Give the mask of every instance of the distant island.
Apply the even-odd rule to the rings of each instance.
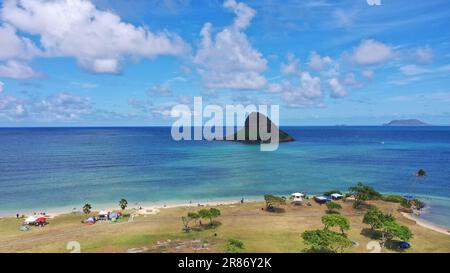
[[[230,138],[227,137],[227,140],[242,142],[252,144],[257,144],[265,142],[271,142],[269,141],[263,141],[260,136],[259,131],[259,121],[265,119],[266,119],[267,123],[267,131],[271,134],[271,125],[273,125],[274,134],[278,132],[279,136],[279,142],[289,142],[294,141],[294,138],[287,133],[279,129],[277,125],[273,124],[269,118],[262,114],[257,112],[252,112],[247,118],[245,122],[245,127],[240,130],[236,133]],[[238,137],[239,134],[245,134],[245,140],[239,140]],[[250,139],[250,133],[254,134],[257,136],[255,141]],[[251,124],[250,121],[252,120],[256,120],[258,124]]]
[[[402,120],[393,120],[390,122],[386,124],[383,125],[385,126],[428,126],[430,125],[426,123],[417,119],[406,119]]]

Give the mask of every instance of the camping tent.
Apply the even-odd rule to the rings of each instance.
[[[24,224],[28,224],[26,225],[33,224],[35,221],[36,223],[37,218],[36,216],[30,216],[25,219]]]
[[[300,193],[296,192],[298,193],[293,193],[291,194],[292,198],[301,198],[305,196],[303,193]]]
[[[337,199],[341,199],[343,196],[343,195],[338,193],[334,193],[332,194],[331,195],[332,199],[337,200]]]

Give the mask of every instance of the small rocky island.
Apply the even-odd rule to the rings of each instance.
[[[269,118],[262,114],[257,112],[252,112],[247,118],[245,122],[245,126],[232,136],[225,138],[230,141],[235,141],[242,142],[250,144],[254,144],[267,143],[271,141],[263,141],[260,136],[259,131],[259,121],[263,119],[267,119],[267,132],[272,133],[271,128],[276,134],[278,131],[279,137],[279,142],[289,142],[294,141],[294,138],[287,133],[279,129],[277,125],[273,124],[273,129],[272,126],[272,122]],[[245,140],[239,140],[237,135],[244,134],[245,132]],[[257,136],[256,140],[250,140],[250,134]],[[255,120],[256,124],[250,122]]]
[[[417,119],[405,119],[403,120],[394,120],[386,124],[383,125],[385,126],[428,126],[430,125]]]

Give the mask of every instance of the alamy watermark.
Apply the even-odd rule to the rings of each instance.
[[[203,105],[202,97],[194,97],[193,108],[185,104],[179,104],[174,106],[171,111],[171,117],[176,119],[172,126],[171,133],[173,139],[177,141],[186,140],[186,141],[199,140],[211,140],[244,141],[246,142],[259,143],[261,151],[274,151],[278,149],[279,143],[279,131],[277,125],[280,119],[279,114],[279,105],[252,105],[227,105],[223,106],[208,104],[210,105]],[[237,126],[242,126],[241,130]]]

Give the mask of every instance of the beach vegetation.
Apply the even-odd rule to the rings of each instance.
[[[383,227],[383,223],[387,221],[392,221],[394,220],[393,216],[389,214],[385,214],[379,210],[375,208],[371,209],[366,212],[363,218],[363,223],[370,225],[372,231],[374,231]]]
[[[421,209],[425,208],[426,204],[422,201],[416,198],[412,198],[414,199],[404,199],[401,203],[401,204],[403,207],[417,210],[423,210]]]
[[[190,225],[191,221],[195,221],[200,218],[200,215],[196,212],[190,212],[186,215],[188,216],[183,216],[181,217],[183,224],[183,231],[188,232],[191,230]]]
[[[381,199],[384,201],[389,202],[398,203],[402,203],[408,200],[402,196],[398,195],[382,195]]]
[[[265,194],[264,197],[266,205],[266,209],[270,211],[274,211],[274,206],[278,205],[282,205],[286,204],[286,199],[285,197],[281,197],[270,194]]]
[[[92,205],[88,203],[87,203],[83,206],[82,210],[83,208],[83,211],[86,215],[91,213],[92,207]]]
[[[122,198],[119,202],[119,207],[123,210],[125,210],[128,205],[128,201],[126,199]]]
[[[342,209],[342,206],[339,204],[335,202],[331,201],[329,202],[327,202],[326,205],[328,209],[327,213],[331,214],[333,213],[338,213],[336,214],[340,213],[335,210],[339,210]]]
[[[371,226],[372,233],[378,231],[381,236],[381,246],[384,247],[387,242],[397,238],[401,240],[406,241],[412,238],[412,233],[408,227],[398,224],[395,219],[391,214],[385,214],[377,209],[372,209],[367,211],[363,219],[363,223],[367,224]]]
[[[325,252],[329,253],[342,252],[343,250],[352,246],[352,242],[345,236],[341,234],[325,229],[321,230],[320,229],[316,230],[312,230],[303,232],[301,236],[307,248],[303,251],[308,252]]]
[[[225,250],[230,253],[237,253],[241,252],[245,249],[244,244],[242,241],[237,239],[231,238],[231,240],[230,238],[225,246]]]
[[[382,195],[372,187],[366,185],[361,182],[358,183],[358,184],[354,186],[349,188],[349,191],[350,195],[354,196],[355,200],[353,204],[354,208],[358,209],[362,208],[367,200],[375,200],[379,199],[383,196]]]
[[[331,194],[335,194],[335,193],[343,195],[343,193],[341,191],[337,190],[330,190],[332,191],[327,191],[323,193],[323,196],[330,196]]]
[[[220,210],[216,208],[211,208],[209,209],[203,209],[199,211],[198,212],[199,217],[203,219],[209,219],[210,221],[210,226],[213,226],[213,219],[219,217],[221,214]]]
[[[344,233],[350,229],[350,223],[348,219],[344,216],[339,214],[328,214],[323,216],[322,217],[322,222],[325,226],[324,229],[329,230],[330,228],[337,227],[340,229],[342,235],[346,235]]]

